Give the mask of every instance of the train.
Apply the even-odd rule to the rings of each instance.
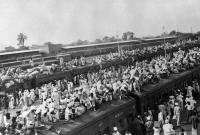
[[[47,134],[52,135],[56,135],[58,130],[63,134],[76,135],[86,135],[84,134],[93,135],[102,135],[108,133],[112,131],[112,127],[115,126],[119,127],[119,131],[122,132],[129,128],[130,125],[134,125],[134,119],[138,114],[142,114],[150,108],[153,109],[157,104],[161,98],[164,99],[170,97],[168,96],[174,94],[174,90],[179,89],[184,89],[186,83],[194,79],[200,79],[200,75],[199,70],[200,70],[200,66],[196,67],[196,68],[183,72],[179,74],[175,74],[171,75],[169,79],[162,79],[158,84],[150,85],[143,87],[140,93],[134,92],[129,93],[130,97],[125,100],[114,101],[110,104],[104,105],[96,112],[89,112],[78,119],[78,120],[70,122],[62,121],[53,124],[50,129],[46,130],[47,129],[38,129],[38,134],[44,135]],[[37,79],[38,83],[43,83],[46,81],[62,78],[62,77],[66,77],[67,73],[70,75],[72,74],[66,71],[57,73],[60,75],[55,75],[42,77]],[[73,75],[87,72],[91,69],[99,68],[99,66],[95,65],[96,67],[92,66],[85,69],[77,69],[80,71],[75,70]],[[45,60],[50,61],[55,57],[49,57]]]
[[[67,79],[70,81],[73,81],[74,78],[72,77],[77,76],[82,74],[86,74],[85,75],[89,72],[96,72],[102,69],[108,68],[114,66],[114,67],[118,67],[121,65],[130,65],[134,64],[134,63],[131,57],[128,57],[128,58],[121,60],[123,59],[118,59],[106,62],[103,62],[100,66],[99,64],[89,65],[83,67],[79,67],[72,69],[70,69],[63,71],[55,73],[52,75],[47,75],[49,76],[43,75],[37,76],[36,81],[36,85],[39,86],[44,83],[50,82],[50,81],[54,80],[58,80],[66,78]],[[158,56],[166,54],[164,50],[161,51],[149,54],[145,54],[145,56],[141,55],[142,56],[137,56],[133,59],[136,61],[141,61],[145,59],[153,59],[151,58]],[[198,47],[199,45],[200,44],[195,44],[191,45],[189,44],[184,47],[182,47],[182,50],[187,50],[194,47]],[[167,53],[173,54],[173,52],[178,51],[179,48],[172,48],[174,49],[167,50]]]
[[[23,84],[20,84],[16,87],[14,87],[4,88],[2,84],[2,86],[1,89],[7,91],[11,92],[16,90],[19,89],[31,89],[36,87],[40,87],[42,84],[51,82],[55,80],[58,80],[66,78],[69,82],[70,81],[74,82],[74,77],[82,74],[87,75],[88,72],[96,72],[100,70],[101,69],[103,69],[111,67],[119,67],[122,65],[130,65],[134,64],[134,63],[131,57],[128,57],[128,58],[121,60],[123,59],[117,59],[112,61],[104,62],[100,65],[99,64],[89,65],[83,67],[79,67],[71,69],[67,69],[63,71],[55,72],[54,74],[50,75],[46,75],[40,74],[31,79],[25,80],[24,80]],[[165,54],[164,50],[162,51],[150,54],[145,54],[145,56],[138,56],[134,58],[134,60],[141,61],[145,59],[150,59],[157,56],[163,55]],[[200,45],[198,44],[192,44],[194,45],[189,44],[181,48],[184,50],[187,50],[194,47],[198,47]],[[59,63],[59,61],[58,59],[54,60],[51,60],[52,56],[51,58],[47,59],[46,64],[49,65],[53,63]],[[31,65],[29,64],[25,64],[20,67],[23,69],[31,68]],[[173,52],[178,50],[180,48],[174,48],[171,50],[167,50],[167,53],[171,53],[172,54]],[[37,64],[37,62],[33,64],[36,66],[42,63],[38,62]]]
[[[138,92],[130,92],[128,98],[120,100],[115,100],[110,103],[112,104],[104,104],[95,112],[88,112],[81,116],[77,120],[68,122],[62,120],[59,122],[52,125],[50,129],[46,130],[38,130],[39,135],[44,135],[48,133],[50,135],[56,135],[58,130],[63,134],[72,135],[98,135],[111,134],[113,126],[117,126],[120,132],[123,133],[128,129],[132,129],[132,132],[139,133],[138,129],[134,128],[139,124],[134,120],[138,115],[142,114],[149,109],[154,110],[157,105],[160,99],[167,100],[170,95],[174,95],[176,89],[184,90],[187,83],[195,79],[200,79],[200,66],[195,68],[178,74],[171,75],[169,79],[163,79],[157,84],[148,85],[142,88],[142,92],[136,93]]]
[[[75,58],[86,57],[98,55],[107,54],[111,52],[115,52],[119,50],[120,49],[130,50],[138,48],[141,48],[149,46],[154,46],[166,43],[174,43],[177,41],[182,41],[190,39],[198,39],[198,35],[189,33],[191,34],[186,34],[170,36],[166,37],[148,38],[138,38],[134,40],[122,41],[103,43],[96,44],[82,45],[65,46],[63,45],[58,47],[60,51],[55,54],[54,55],[55,51],[52,55],[51,53],[47,54],[41,53],[43,52],[41,48],[36,50],[23,50],[10,52],[6,52],[0,53],[1,58],[0,59],[0,67],[4,67],[8,66],[7,62],[12,62],[11,66],[12,65],[20,66],[18,62],[18,61],[22,61],[31,59],[35,59],[47,56],[50,57],[53,55],[53,57],[58,58],[63,57],[65,62]]]
[[[17,51],[7,52],[0,53],[0,63],[12,62],[17,61],[18,57],[20,59],[31,57],[36,55],[40,55],[40,50],[21,50]]]
[[[77,58],[79,58],[83,56],[86,57],[98,55],[105,54],[107,54],[111,52],[115,52],[119,50],[120,49],[128,50],[132,50],[137,48],[141,48],[149,46],[154,46],[162,44],[165,42],[171,43],[175,43],[177,39],[177,37],[173,37],[175,36],[171,37],[165,37],[165,39],[163,38],[154,38],[144,39],[146,38],[136,40],[122,41],[116,42],[104,43],[85,45],[76,45],[63,47],[63,52],[70,54],[72,59]]]
[[[156,104],[160,102],[160,98],[161,99],[165,100],[169,98],[169,96],[173,95],[175,94],[175,90],[180,89],[180,90],[184,90],[187,83],[188,82],[195,79],[199,80],[200,78],[200,74],[199,69],[200,71],[200,66],[199,66],[195,68],[181,73],[179,74],[174,74],[170,76],[170,77],[166,79],[162,79],[156,84],[149,85],[145,87],[143,87],[140,93],[136,93],[130,92],[129,95],[134,98],[136,99],[137,109],[139,114],[143,113],[149,109],[147,108],[154,108]]]
[[[56,130],[60,130],[60,134],[75,135],[102,135],[111,133],[112,131],[113,126],[117,126],[120,132],[124,132],[131,123],[132,125],[135,116],[136,114],[136,107],[135,100],[132,98],[127,98],[129,99],[119,100],[114,101],[110,104],[104,104],[96,111],[95,112],[91,111],[87,112],[78,118],[74,121],[69,122],[63,121],[57,122],[59,123],[54,123],[49,130],[38,130],[38,134],[43,135],[47,135],[45,134],[52,135],[57,135]]]
[[[0,67],[19,66],[25,64],[23,63],[28,64],[29,60],[31,59],[34,61],[42,63],[42,61],[45,61],[45,59],[58,59],[62,57],[64,62],[65,61],[67,62],[74,58],[87,57],[99,55],[106,54],[113,52],[117,52],[120,49],[127,50],[131,50],[139,48],[144,48],[144,47],[160,45],[166,43],[172,43],[172,44],[178,41],[179,37],[175,36],[171,36],[169,37],[149,38],[141,38],[136,40],[122,41],[116,42],[104,43],[85,45],[84,45],[63,46],[61,50],[61,52],[55,55],[51,56],[51,53],[47,56],[43,54],[40,50],[30,50],[18,51],[2,53],[0,54],[4,59],[0,60]]]

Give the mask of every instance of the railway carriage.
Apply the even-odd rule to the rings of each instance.
[[[144,113],[149,108],[154,109],[157,104],[158,102],[159,104],[160,99],[166,100],[170,97],[168,96],[175,94],[175,90],[180,89],[180,90],[184,90],[187,82],[192,80],[195,79],[200,79],[200,66],[199,66],[195,68],[178,74],[173,74],[167,79],[162,79],[156,84],[148,85],[142,88],[142,92],[141,93],[131,92],[130,95],[136,99],[137,109],[140,114]]]
[[[96,111],[95,112],[91,111],[87,112],[78,118],[74,121],[67,122],[65,121],[61,121],[57,123],[53,124],[49,130],[38,130],[38,133],[42,135],[47,135],[45,134],[52,135],[57,135],[56,130],[60,130],[62,135],[98,135],[111,134],[113,126],[117,126],[118,127],[120,132],[124,133],[125,130],[129,128],[129,125],[133,123],[134,118],[136,114],[136,106],[135,101],[132,97],[128,99],[118,100],[114,101],[113,100],[111,104],[104,104]]]

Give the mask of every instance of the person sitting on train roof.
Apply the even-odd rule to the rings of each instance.
[[[112,78],[117,78],[117,72],[115,72],[115,70],[110,68],[109,70],[103,72],[108,73],[106,77],[100,79],[103,80],[111,77]],[[46,90],[45,94],[47,97],[48,93],[47,91],[49,91],[50,95],[52,94],[50,93],[54,93],[53,90],[54,88],[59,89],[60,89],[59,82],[58,84],[54,86],[51,84],[50,84],[46,87],[50,87],[49,88],[45,88]],[[137,66],[135,68],[134,66],[132,67],[137,69],[135,70],[139,72],[139,73],[136,74],[134,78],[138,79],[139,77],[139,81],[141,81],[140,76],[141,78],[140,74],[142,73],[140,73],[141,68],[143,65],[141,63],[137,63]],[[151,70],[152,76],[156,76],[157,74],[159,75],[160,73],[156,71],[154,65],[155,67],[155,63],[151,62],[153,63],[150,62],[152,65],[147,64],[152,71]],[[84,87],[86,88],[83,90],[87,92],[87,95],[90,95],[88,94],[90,90],[90,88],[88,86],[87,82],[86,80]],[[115,91],[113,92],[119,91],[117,90],[121,88],[119,88],[117,83],[115,82],[114,84],[116,83],[116,87],[115,89],[115,85],[112,84],[111,89],[113,89],[114,87]],[[157,63],[159,64],[160,61],[162,61],[161,57],[157,57],[159,58],[155,58],[154,61],[158,61]],[[129,69],[128,71],[127,69],[128,75],[126,76],[130,77]],[[96,76],[97,76],[96,78],[101,75],[99,74],[101,73],[97,73]],[[193,51],[192,53],[191,51],[189,55],[193,55]],[[143,83],[137,83],[140,85]],[[102,83],[102,87],[106,87],[103,85]],[[179,56],[177,55],[176,55],[175,58]],[[158,64],[158,68],[160,68],[159,66]],[[47,90],[50,88],[51,90]],[[74,93],[75,92],[71,93],[74,94]],[[25,97],[27,98],[26,95]],[[46,98],[45,96],[44,99]],[[128,77],[127,79],[129,79]],[[95,83],[94,81],[93,83]],[[57,97],[56,99],[58,99]],[[26,101],[28,102],[30,101]],[[26,103],[28,104],[30,103]]]
[[[180,107],[182,111],[184,106],[183,103],[183,97],[181,93],[178,93],[176,97],[176,99],[180,106]]]
[[[35,69],[31,71],[34,73],[28,73],[28,76],[27,75],[23,75],[20,77],[24,78],[28,77],[29,75],[31,77],[36,75],[42,72],[43,75],[43,73],[48,74],[52,72],[50,70],[52,69],[51,66],[45,66],[49,68],[46,69],[51,69],[46,71],[48,72],[43,72],[42,70],[40,71],[41,66],[40,68],[41,65],[39,65],[39,66],[32,69]],[[160,48],[162,45],[161,46],[153,47],[148,47],[146,48],[148,49],[141,49],[144,50],[149,50],[148,48]],[[113,54],[111,52],[111,54],[107,54],[110,55],[112,54],[113,55],[115,54],[115,53]],[[21,71],[24,72],[26,74],[27,71]],[[155,50],[156,49],[149,49],[151,50]],[[116,56],[119,54],[117,53],[116,53]],[[121,52],[125,52],[127,51],[123,51]],[[35,71],[36,69],[36,73]],[[21,76],[21,73],[20,74]]]
[[[111,135],[121,135],[120,132],[119,132],[117,127],[115,125],[113,128],[113,134]]]

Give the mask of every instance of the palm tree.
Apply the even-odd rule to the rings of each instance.
[[[19,41],[17,45],[23,47],[24,47],[24,43],[27,38],[27,36],[25,34],[21,33],[17,36],[17,40]]]

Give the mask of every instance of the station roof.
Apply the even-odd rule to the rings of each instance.
[[[129,41],[125,41],[113,42],[102,43],[96,44],[82,45],[74,45],[62,47],[64,49],[80,48],[88,47],[99,46],[109,45],[118,44],[129,43],[134,42],[138,42],[138,43],[141,41],[137,40],[127,40]]]
[[[16,51],[8,52],[4,52],[0,53],[0,56],[7,55],[18,54],[25,53],[36,52],[40,52],[40,50],[38,49],[36,50],[24,50]]]

